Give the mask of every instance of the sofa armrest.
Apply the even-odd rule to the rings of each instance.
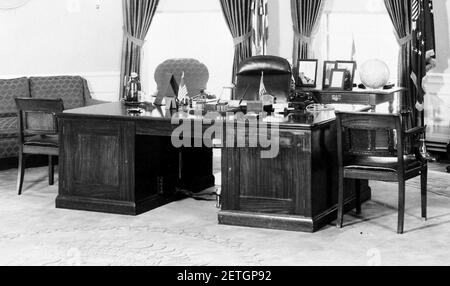
[[[90,98],[89,97],[86,101],[86,106],[98,105],[100,104],[111,103],[107,101],[98,100]]]

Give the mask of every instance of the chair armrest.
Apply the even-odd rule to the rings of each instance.
[[[410,136],[421,134],[424,134],[426,131],[426,126],[422,126],[424,127],[417,127],[410,129],[406,131],[405,130],[405,135]]]
[[[417,160],[421,161],[424,165],[427,162],[425,158],[424,158],[421,152],[422,144],[426,144],[417,136],[424,135],[425,135],[426,131],[426,126],[422,126],[424,127],[416,127],[405,131],[405,135],[411,139],[411,148],[412,154],[414,154]]]
[[[87,99],[86,102],[86,106],[98,105],[100,104],[111,103],[107,101],[98,100],[90,98],[91,99]]]

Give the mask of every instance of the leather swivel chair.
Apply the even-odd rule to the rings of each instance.
[[[290,92],[291,87],[292,71],[290,64],[286,59],[274,56],[256,56],[248,59],[241,63],[237,73],[237,81],[234,99],[239,100],[245,95],[244,100],[259,100],[259,92],[262,72],[264,72],[264,84],[267,92],[276,98],[278,102],[286,102]]]

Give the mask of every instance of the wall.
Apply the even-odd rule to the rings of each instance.
[[[78,74],[87,78],[95,98],[114,100],[118,98],[120,64],[122,40],[122,5],[120,0],[31,0],[27,5],[13,10],[0,10],[0,78],[37,75],[67,75]]]

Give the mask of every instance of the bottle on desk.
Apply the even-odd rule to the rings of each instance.
[[[141,92],[141,84],[139,80],[139,77],[137,73],[131,73],[130,79],[127,83],[126,90],[126,94],[125,101],[130,103],[139,102],[139,96]]]

